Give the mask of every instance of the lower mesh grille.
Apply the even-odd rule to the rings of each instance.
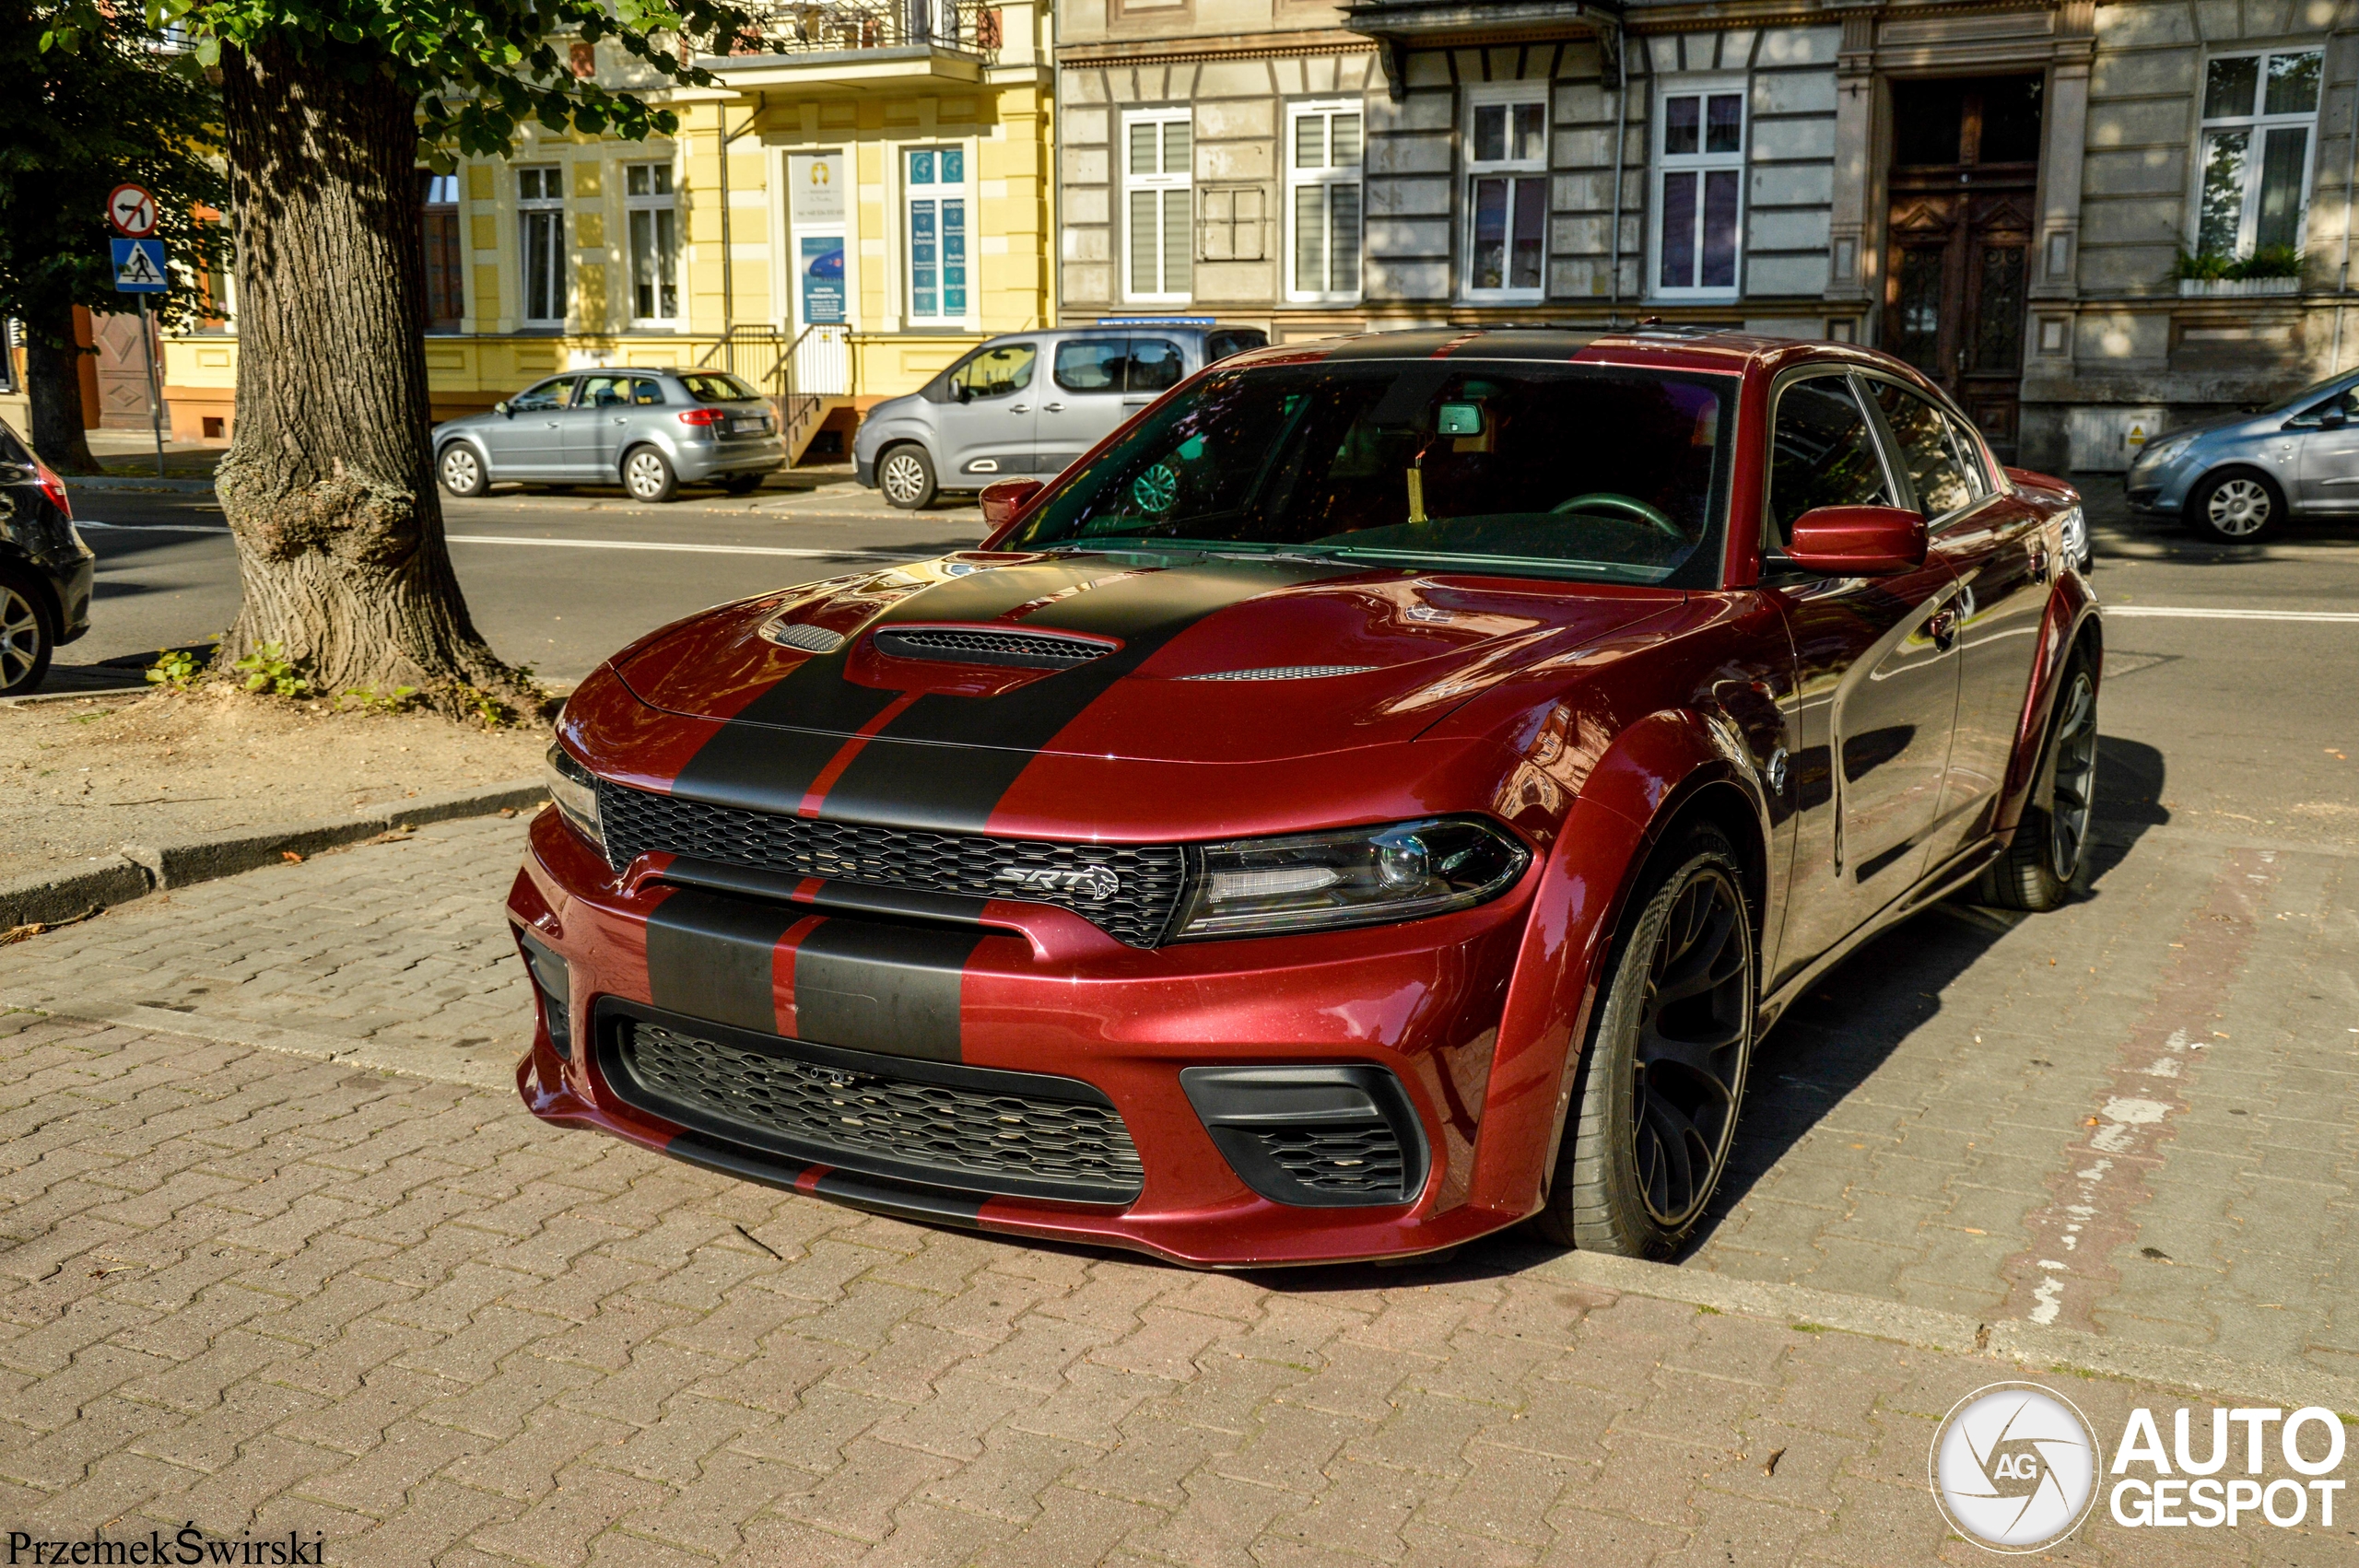
[[[625,1099],[670,1120],[820,1163],[970,1190],[1097,1202],[1129,1202],[1143,1189],[1143,1164],[1118,1112],[1095,1091],[1074,1080],[886,1059],[710,1027],[706,1030],[621,1017],[610,1030],[610,1082]]]
[[[1318,1192],[1341,1196],[1380,1196],[1397,1201],[1403,1191],[1404,1159],[1400,1141],[1389,1126],[1376,1124],[1356,1129],[1309,1128],[1262,1130],[1256,1133],[1266,1155],[1301,1186]]]

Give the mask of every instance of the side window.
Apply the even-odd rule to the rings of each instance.
[[[1978,498],[1990,493],[1991,487],[1980,441],[1975,431],[1955,417],[1948,419],[1954,446],[1959,459],[1962,474],[1973,497]]]
[[[1948,418],[1931,404],[1891,382],[1875,381],[1874,394],[1895,436],[1901,462],[1912,482],[1920,511],[1930,521],[1942,518],[1978,498],[1978,488],[1972,485],[1954,446]]]
[[[1122,390],[1126,344],[1121,338],[1072,340],[1056,345],[1053,377],[1060,388],[1075,392],[1114,392]]]
[[[666,401],[660,382],[651,379],[640,378],[632,382],[630,402],[638,405],[660,405]]]
[[[1179,384],[1184,375],[1184,362],[1179,346],[1167,340],[1130,339],[1126,390],[1133,392],[1160,392]]]
[[[1249,349],[1264,346],[1268,341],[1265,334],[1255,329],[1234,329],[1209,333],[1204,341],[1206,363],[1210,364]]]
[[[951,372],[950,382],[953,400],[962,403],[1009,396],[1029,386],[1037,365],[1037,348],[1030,343],[995,345],[978,352]]]
[[[625,405],[628,400],[629,378],[598,375],[584,378],[577,402],[581,407],[602,407]]]
[[[560,377],[540,383],[510,400],[509,405],[511,410],[519,412],[534,412],[557,410],[566,406],[573,385],[572,378]]]
[[[1778,398],[1773,439],[1770,521],[1775,537],[1764,539],[1765,547],[1782,548],[1795,520],[1819,506],[1891,505],[1891,497],[1868,420],[1843,376],[1825,376],[1790,384]]]

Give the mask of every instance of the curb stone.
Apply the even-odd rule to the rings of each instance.
[[[407,801],[394,807],[274,829],[240,829],[152,846],[134,845],[70,871],[56,867],[0,882],[0,929],[78,917],[93,907],[129,902],[158,889],[180,887],[277,863],[288,850],[307,856],[397,828],[536,806],[546,799],[546,785],[529,778]]]

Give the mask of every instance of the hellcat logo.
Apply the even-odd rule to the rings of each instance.
[[[1933,1491],[1946,1518],[1967,1539],[1993,1552],[2032,1552],[2052,1545],[2072,1533],[2086,1516],[2094,1500],[2097,1461],[2095,1433],[2076,1407],[2043,1387],[2013,1383],[1989,1386],[1966,1397],[1950,1411],[1934,1437],[1930,1462]]]
[[[997,881],[1013,883],[1028,891],[1074,894],[1090,899],[1111,899],[1121,889],[1120,880],[1112,872],[1099,865],[1075,869],[1006,867],[997,872]]]

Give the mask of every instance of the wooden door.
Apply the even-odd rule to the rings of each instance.
[[[2016,442],[2037,165],[2038,95],[2036,77],[1895,84],[1895,108],[1909,130],[1898,137],[1890,180],[1884,345],[1941,384],[1974,419],[2002,459],[2013,460]]]

